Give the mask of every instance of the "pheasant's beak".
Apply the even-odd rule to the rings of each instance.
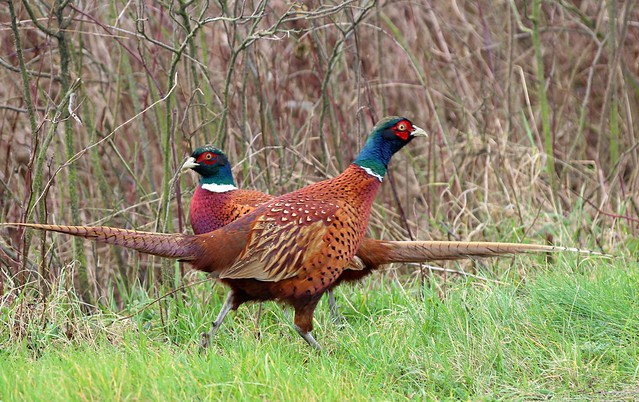
[[[414,137],[428,137],[428,135],[426,131],[414,125],[413,126],[414,130],[410,134]]]
[[[189,157],[184,163],[182,166],[181,171],[183,172],[189,169],[192,169],[199,166],[194,157]]]

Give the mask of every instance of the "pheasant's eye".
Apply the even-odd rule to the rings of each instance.
[[[217,160],[217,155],[211,152],[205,152],[207,153],[203,153],[198,159],[198,162],[204,163],[208,165],[216,164]]]
[[[396,136],[400,138],[404,141],[407,141],[410,136],[410,131],[412,131],[412,124],[408,121],[405,120],[398,122],[392,129]]]

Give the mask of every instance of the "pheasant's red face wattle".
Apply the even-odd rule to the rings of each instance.
[[[392,128],[392,129],[398,137],[405,141],[409,138],[410,134],[413,130],[412,124],[407,120],[403,120],[399,122]]]
[[[218,155],[217,155],[212,152],[206,152],[201,155],[200,155],[196,161],[197,163],[201,164],[212,165],[216,163],[217,163]]]

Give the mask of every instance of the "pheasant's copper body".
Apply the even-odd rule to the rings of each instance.
[[[380,184],[378,180],[368,175],[359,167],[352,165],[336,178],[315,184],[265,203],[249,214],[213,232],[197,236],[198,242],[210,249],[209,244],[220,244],[224,249],[218,252],[216,258],[209,252],[206,258],[192,262],[197,269],[215,272],[219,279],[231,287],[234,293],[234,309],[245,301],[278,299],[293,305],[296,311],[295,323],[304,334],[312,330],[312,312],[323,292],[334,283],[354,256],[364,235],[375,192]],[[229,244],[243,244],[242,250],[236,249]],[[232,261],[227,255],[237,256]]]

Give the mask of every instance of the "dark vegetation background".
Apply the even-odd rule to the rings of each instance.
[[[112,226],[169,232],[188,232],[188,199],[197,182],[193,174],[179,176],[179,166],[195,147],[211,142],[228,152],[239,186],[280,194],[337,174],[354,158],[375,121],[387,114],[405,115],[432,135],[425,141],[416,141],[395,157],[374,208],[369,231],[376,238],[523,241],[546,242],[623,253],[636,250],[638,185],[639,14],[633,1],[333,1],[329,2],[253,1],[1,1],[0,17],[0,220]],[[114,293],[118,299],[136,282],[176,287],[189,270],[136,253],[61,236],[3,228],[0,243],[0,293],[5,299],[29,283],[46,296],[54,282],[74,283],[83,300],[93,303]]]

